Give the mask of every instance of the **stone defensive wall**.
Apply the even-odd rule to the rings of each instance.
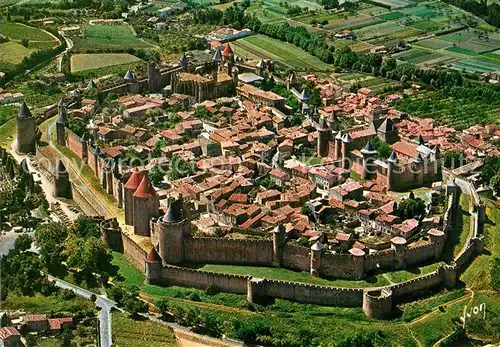
[[[217,263],[267,265],[271,265],[273,261],[273,242],[270,240],[257,240],[235,239],[200,237],[187,238],[184,243],[185,250],[185,261],[196,263]]]
[[[68,128],[66,128],[65,131],[66,136],[65,140],[66,146],[69,149],[78,157],[85,162],[86,162],[87,154],[87,142],[77,135],[72,131]]]
[[[122,233],[123,253],[129,262],[144,273],[146,271],[145,264],[145,260],[148,253],[143,249],[135,242],[125,233]]]
[[[441,265],[436,271],[401,283],[375,288],[345,288],[252,277],[248,275],[239,275],[220,273],[166,264],[146,262],[146,252],[129,237],[123,233],[123,251],[132,264],[145,273],[150,283],[162,285],[178,285],[203,289],[213,287],[221,291],[239,294],[246,294],[249,302],[258,302],[260,298],[276,298],[300,302],[331,306],[352,307],[361,307],[367,316],[380,319],[390,318],[396,304],[414,299],[429,290],[441,287],[454,288],[457,284],[459,276],[482,249],[483,245],[478,229],[474,228],[463,249],[451,264]],[[194,237],[184,240],[185,260],[194,263],[222,263],[264,265],[273,265],[297,270],[310,271],[314,264],[319,264],[319,275],[341,278],[357,278],[372,270],[382,268],[394,268],[404,258],[403,266],[439,258],[444,246],[444,238],[436,240],[414,247],[403,246],[360,256],[319,252],[319,257],[314,258],[312,250],[302,246],[287,244],[275,244],[277,239],[269,240],[236,240],[221,238],[206,238]],[[453,216],[456,212],[458,194],[449,199],[443,228],[445,232],[453,232]],[[480,207],[481,203],[471,194],[475,206],[473,215],[480,223],[471,222],[481,227]],[[469,191],[464,190],[465,194],[474,191],[474,187],[469,184]],[[282,255],[276,263],[276,252]],[[282,249],[281,253],[275,249]]]

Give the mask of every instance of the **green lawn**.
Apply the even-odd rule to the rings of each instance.
[[[130,54],[122,53],[110,53],[108,54],[76,54],[71,56],[71,71],[74,72],[101,68],[110,66],[126,64],[135,63],[140,61],[140,59]]]
[[[74,50],[78,52],[103,51],[119,49],[124,50],[129,48],[142,49],[147,49],[154,48],[153,46],[138,38],[134,35],[131,29],[128,25],[84,25],[82,28],[84,33],[84,37],[76,37],[72,38],[74,42]]]
[[[411,268],[405,270],[390,272],[388,272],[385,274],[391,282],[396,283],[403,282],[423,275],[428,274],[436,270],[444,262],[439,262],[419,267]]]
[[[375,287],[389,284],[387,280],[382,276],[377,276],[369,281],[359,280],[361,281],[347,280],[330,280],[310,275],[310,273],[303,271],[302,272],[294,271],[282,268],[264,267],[249,266],[229,265],[224,265],[206,264],[198,269],[203,270],[224,273],[247,275],[248,274],[256,277],[287,281],[308,283],[318,285],[342,287]]]
[[[236,54],[244,58],[249,57],[249,58],[274,59],[292,68],[312,70],[331,70],[332,66],[323,62],[317,58],[297,47],[291,44],[262,35],[256,35],[235,41],[232,45]]]
[[[4,147],[5,148],[9,148],[13,142],[16,135],[16,123],[14,118],[12,118],[4,124],[0,126],[0,146]]]
[[[172,329],[165,325],[147,320],[139,321],[129,318],[128,315],[120,312],[114,312],[112,315],[112,324],[113,342],[119,347],[135,347],[139,346],[144,347],[170,347],[178,345]]]

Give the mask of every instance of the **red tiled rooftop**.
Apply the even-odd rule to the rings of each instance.
[[[149,179],[147,175],[145,175],[141,181],[134,194],[133,193],[133,197],[141,198],[146,199],[150,198],[153,196],[152,191],[153,187],[152,189]]]
[[[143,178],[143,174],[141,173],[136,169],[135,168],[132,174],[127,182],[124,187],[126,189],[134,190],[135,193],[135,191],[141,182]]]
[[[5,327],[0,329],[0,340],[3,340],[7,339],[12,336],[20,336],[20,334],[18,330],[16,328],[12,327]]]
[[[365,254],[366,253],[362,250],[358,248],[351,248],[349,251],[350,254],[354,256],[364,256]]]

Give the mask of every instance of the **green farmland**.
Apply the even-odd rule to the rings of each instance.
[[[155,47],[136,37],[128,25],[86,25],[82,27],[84,33],[83,37],[73,37],[75,51],[82,52],[120,50],[125,50],[129,48],[140,49],[150,49]]]
[[[71,71],[75,72],[96,69],[112,66],[118,65],[129,64],[135,63],[140,61],[140,59],[134,56],[129,54],[115,53],[110,53],[108,54],[76,54],[71,56]]]
[[[243,58],[256,59],[273,59],[289,67],[298,69],[319,70],[331,70],[332,66],[321,61],[317,58],[291,44],[284,42],[262,35],[256,35],[235,41],[232,45],[237,55]]]
[[[54,41],[54,37],[42,30],[37,28],[27,26],[23,24],[17,23],[6,22],[2,22],[0,25],[0,33],[8,37],[12,40],[18,40],[27,39],[31,41]]]

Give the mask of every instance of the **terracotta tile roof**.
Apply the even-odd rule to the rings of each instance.
[[[127,182],[124,187],[126,189],[134,190],[135,193],[135,191],[141,182],[143,178],[143,174],[136,169],[135,168],[132,174]]]
[[[403,155],[411,158],[415,158],[418,154],[416,145],[406,142],[399,141],[392,145],[392,149],[398,154],[402,154]]]
[[[150,198],[153,196],[152,191],[153,193],[153,189],[150,183],[149,179],[147,175],[144,175],[144,176],[136,190],[132,197],[134,197],[146,199]]]
[[[20,336],[20,334],[18,330],[16,328],[12,327],[5,327],[0,329],[0,340],[5,340],[12,336]]]
[[[54,318],[48,319],[48,324],[49,322],[50,329],[55,330],[59,330],[64,323],[68,323],[72,324],[73,322],[73,318],[71,317],[67,317],[63,318]]]

